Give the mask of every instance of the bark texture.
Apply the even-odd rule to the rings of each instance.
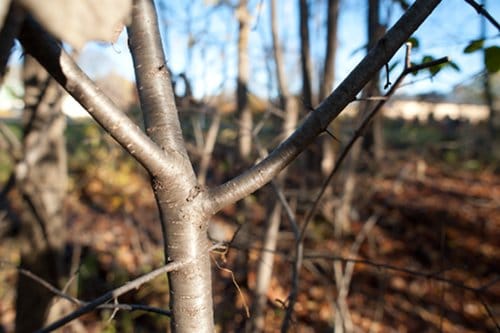
[[[164,242],[165,262],[191,260],[189,264],[168,274],[170,293],[170,308],[173,314],[171,324],[172,332],[213,332],[214,328],[211,286],[211,272],[209,250],[210,245],[207,237],[208,217],[199,202],[204,197],[202,187],[197,184],[197,180],[185,147],[169,74],[166,67],[166,62],[162,47],[154,5],[151,0],[134,0],[132,23],[128,29],[141,105],[143,112],[146,131],[151,139],[160,146],[164,154],[174,161],[179,171],[174,177],[162,177],[149,168],[152,181],[152,186],[160,213]]]
[[[223,207],[240,200],[269,182],[304,150],[355,97],[364,86],[410,36],[440,2],[439,0],[418,0],[378,43],[333,93],[326,98],[302,123],[294,132],[263,160],[242,174],[215,188],[206,189],[198,185],[190,162],[186,154],[164,57],[161,48],[154,6],[151,0],[136,0],[135,4],[133,22],[129,30],[130,43],[133,54],[141,97],[142,109],[145,113],[147,136],[106,97],[61,48],[59,44],[31,20],[24,24],[20,39],[27,52],[33,55],[70,94],[75,97],[104,128],[135,158],[149,171],[159,207],[165,238],[165,253],[167,262],[186,262],[169,275],[171,292],[172,330],[178,332],[214,332],[212,303],[209,249],[207,234],[208,218]]]

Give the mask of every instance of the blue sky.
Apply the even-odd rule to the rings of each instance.
[[[215,2],[209,0],[175,1],[159,1],[159,17],[168,63],[174,74],[185,72],[192,81],[195,96],[200,97],[225,91],[229,92],[235,89],[237,61],[236,51],[237,30],[238,26],[231,8],[206,5]],[[424,74],[409,79],[416,82],[401,88],[399,93],[413,94],[434,91],[448,93],[456,85],[466,83],[482,69],[482,59],[480,53],[465,55],[462,51],[470,41],[480,36],[480,16],[463,0],[444,0],[432,15],[415,34],[420,43],[420,48],[413,50],[413,60],[418,61],[424,54],[436,57],[449,56],[461,68],[459,72],[449,69],[444,70],[431,80]],[[269,21],[269,0],[249,0],[250,11],[254,17],[249,49],[251,64],[250,90],[264,97],[275,94],[274,77],[269,75],[269,68],[274,68],[268,51],[271,45]],[[341,5],[338,42],[339,46],[336,64],[336,83],[338,84],[364,56],[363,47],[366,43],[366,0],[343,0]],[[126,34],[122,33],[118,42],[112,45],[104,45],[100,43],[89,43],[80,54],[79,63],[93,77],[102,76],[112,70],[133,80],[133,69],[126,41]],[[286,58],[286,74],[290,89],[294,92],[299,92],[301,84],[300,79],[297,1],[278,0],[280,35]],[[314,60],[315,73],[312,78],[318,83],[325,43],[326,0],[311,0],[311,48]],[[387,5],[390,1],[386,0],[381,13],[382,17],[392,25],[402,13],[398,6]],[[487,24],[488,45],[500,45],[500,35],[491,24]],[[498,20],[500,16],[500,0],[488,0],[487,9]],[[403,55],[401,50],[392,61],[401,60]],[[195,38],[188,38],[190,30]],[[397,76],[397,67],[392,76]],[[190,41],[193,48],[187,48]]]

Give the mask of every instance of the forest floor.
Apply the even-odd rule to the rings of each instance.
[[[326,214],[319,214],[310,227],[305,243],[305,258],[292,328],[294,332],[332,332],[338,292],[335,282],[334,262],[340,262],[344,268],[351,258],[356,260],[347,300],[352,322],[359,332],[500,332],[500,174],[493,168],[477,168],[472,171],[437,161],[427,161],[415,154],[401,153],[393,156],[378,173],[360,172],[351,217],[351,230],[340,239],[335,239],[333,224]],[[68,264],[77,277],[68,291],[84,300],[90,300],[162,264],[161,235],[155,203],[146,177],[122,165],[110,170],[96,167],[83,175],[73,174],[70,194],[67,199],[68,229]],[[243,327],[256,276],[255,271],[260,256],[261,238],[272,193],[267,187],[245,201],[244,209],[240,204],[226,208],[213,219],[225,239],[230,239],[240,223],[250,223],[252,232],[237,236],[246,238],[246,249],[236,245],[223,255],[214,253],[214,298],[216,309],[216,320],[222,332],[239,331]],[[268,310],[266,314],[266,332],[278,332],[285,313],[284,307],[290,290],[293,237],[287,227],[283,225],[275,260],[275,268],[268,296]],[[73,331],[78,332],[79,324],[87,332],[151,332],[166,326],[168,318],[147,313],[120,311],[110,322],[111,311],[101,310],[85,316],[73,325]],[[13,330],[16,271],[4,265],[0,267],[0,332]],[[160,307],[168,304],[167,279],[163,276],[120,298],[122,303],[140,303]],[[0,258],[16,264],[19,259],[16,236],[0,240]],[[376,220],[356,254],[350,251],[356,237],[370,218]],[[325,203],[338,201],[340,182],[336,181],[332,195],[324,199]],[[239,293],[233,281],[233,274],[243,280],[238,281]],[[298,221],[302,219],[299,206]]]

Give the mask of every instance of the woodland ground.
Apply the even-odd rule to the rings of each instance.
[[[486,148],[482,129],[463,127],[457,130],[446,125],[424,126],[394,122],[386,124],[387,148],[385,162],[374,171],[368,155],[364,154],[357,171],[358,179],[351,218],[352,231],[340,241],[335,241],[329,209],[334,209],[341,195],[343,172],[338,174],[332,186],[332,193],[323,200],[323,208],[310,227],[305,245],[306,253],[315,253],[305,260],[293,326],[295,332],[332,332],[336,294],[332,257],[356,258],[363,261],[356,264],[348,298],[353,323],[364,332],[499,332],[500,319],[500,164],[490,148]],[[74,125],[68,140],[71,182],[67,201],[68,229],[68,265],[77,277],[67,291],[87,301],[162,264],[161,235],[155,205],[146,175],[92,125]],[[217,322],[222,331],[238,331],[245,318],[245,302],[250,303],[268,205],[276,195],[267,187],[245,200],[246,211],[235,205],[224,209],[214,220],[222,237],[228,240],[243,221],[252,225],[251,232],[237,236],[245,238],[246,249],[236,243],[225,255],[213,253],[213,275]],[[268,297],[267,332],[278,332],[284,314],[283,306],[289,291],[291,265],[289,261],[293,237],[284,221],[275,259],[276,267]],[[79,320],[87,332],[152,332],[167,326],[168,318],[142,312],[120,312],[109,322],[110,310],[95,311]],[[318,188],[303,192],[302,182],[321,184],[317,175],[305,176],[299,160],[291,169],[286,192],[297,211],[299,223]],[[3,266],[0,270],[0,324],[7,333],[13,330],[16,271]],[[120,298],[122,303],[142,303],[154,306],[165,306],[168,302],[167,279],[163,276]],[[220,144],[214,154],[210,178],[216,184],[229,176],[233,158],[226,146]],[[243,268],[234,264],[239,251],[247,252],[246,281],[237,281],[242,290],[235,304],[224,296],[236,292],[231,273]],[[19,259],[16,236],[15,230],[0,241],[0,259],[16,263]],[[348,253],[352,243],[366,221],[374,215],[379,218],[357,254]]]

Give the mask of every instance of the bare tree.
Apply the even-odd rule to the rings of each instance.
[[[339,15],[340,0],[327,0],[327,28],[326,35],[327,43],[326,45],[324,62],[319,91],[319,97],[321,101],[328,96],[333,88],[335,77],[335,66],[337,46],[338,15]]]
[[[17,188],[20,193],[21,201],[14,197],[10,205],[22,204],[20,219],[22,226],[21,267],[34,273],[55,285],[59,285],[63,276],[62,262],[66,237],[64,206],[64,199],[66,194],[67,176],[66,153],[64,134],[66,123],[64,115],[60,112],[60,103],[62,91],[55,80],[30,56],[26,56],[24,66],[25,97],[23,151],[22,158],[15,167],[15,176]],[[53,293],[20,273],[17,286],[16,321],[16,332],[32,332],[44,325]]]
[[[308,24],[309,22],[309,11],[308,4],[307,0],[299,0],[300,40],[301,63],[302,81],[302,95],[304,103],[307,107],[313,107],[313,97],[311,81],[312,63],[310,51],[309,28]]]
[[[322,100],[327,97],[333,88],[335,77],[335,65],[337,46],[337,33],[339,9],[340,5],[340,0],[327,0],[327,7],[327,30],[326,35],[327,41],[324,62],[319,91],[319,99]],[[323,175],[328,175],[334,166],[336,145],[334,140],[328,136],[324,136],[322,139],[322,153],[321,170]]]
[[[352,209],[352,202],[355,195],[356,183],[356,170],[361,152],[361,146],[368,140],[367,146],[373,147],[375,156],[382,157],[383,151],[383,137],[382,120],[381,115],[375,117],[364,138],[356,143],[352,150],[349,160],[349,164],[344,181],[343,194],[340,205],[335,214],[335,232],[338,238],[344,233],[350,231],[350,213]],[[384,28],[380,25],[379,18],[380,4],[379,0],[368,0],[368,10],[367,14],[368,18],[368,51],[375,46],[383,34]],[[378,72],[368,83],[363,92],[364,97],[380,96],[379,79]],[[373,107],[374,101],[367,100],[360,103],[358,119],[362,119]]]
[[[286,169],[277,178],[273,185],[275,191],[279,191],[278,196],[281,200],[276,200],[269,208],[268,219],[264,235],[263,246],[267,251],[262,251],[257,269],[256,284],[254,292],[254,302],[252,308],[252,317],[249,323],[250,331],[255,332],[263,331],[265,326],[265,311],[267,303],[267,293],[270,287],[274,263],[274,252],[277,246],[279,230],[282,219],[282,200],[285,200],[283,192],[286,178]],[[273,50],[280,104],[281,108],[285,110],[282,128],[282,136],[287,137],[292,133],[296,126],[299,112],[299,104],[296,98],[290,96],[288,87],[285,78],[285,70],[281,45],[278,32],[277,5],[275,0],[271,0],[270,13],[272,39],[273,43]]]
[[[368,0],[368,29],[367,33],[368,37],[368,49],[371,49],[385,33],[385,28],[380,19],[380,12],[381,8],[380,4],[380,0]],[[367,146],[372,146],[373,150],[373,154],[377,163],[380,163],[383,157],[384,153],[383,121],[382,115],[374,118],[372,128],[366,137],[367,142]],[[380,96],[380,90],[379,77],[378,73],[370,82],[365,91],[367,96]],[[369,110],[374,104],[369,102],[365,104],[364,110]],[[361,112],[365,113],[368,111],[363,111]]]
[[[169,274],[171,322],[172,330],[176,332],[214,332],[210,261],[209,251],[212,247],[207,238],[208,219],[223,207],[244,198],[270,181],[299,155],[343,110],[363,87],[394,54],[440,2],[439,0],[423,0],[416,2],[338,87],[302,123],[296,130],[264,159],[233,179],[213,188],[206,188],[199,185],[186,151],[164,56],[161,47],[154,5],[151,0],[136,0],[134,4],[132,22],[128,29],[146,130],[146,134],[114,105],[76,65],[56,41],[34,22],[30,20],[25,23],[21,32],[20,39],[26,51],[31,54],[54,76],[61,85],[85,107],[96,121],[148,170],[159,209],[165,244],[165,259],[167,263],[179,263]]]
[[[253,120],[252,113],[248,101],[248,83],[250,71],[248,52],[248,47],[250,32],[250,14],[248,10],[248,0],[240,0],[236,13],[239,24],[238,41],[238,64],[237,87],[237,110],[239,118],[239,155],[244,159],[249,159],[252,147],[252,134]]]

